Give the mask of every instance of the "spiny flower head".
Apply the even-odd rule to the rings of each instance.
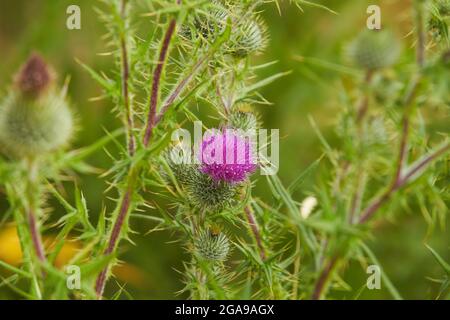
[[[238,204],[241,187],[239,184],[232,184],[222,181],[214,181],[211,177],[200,170],[200,165],[188,163],[176,163],[169,153],[166,153],[165,158],[170,169],[176,180],[183,189],[187,197],[186,200],[194,207],[202,211],[217,213],[232,208]],[[163,177],[167,183],[172,184],[170,176],[166,169],[162,169]]]
[[[233,130],[226,129],[225,132],[214,132],[206,136],[201,143],[200,148],[199,160],[201,161],[200,171],[208,175],[217,182],[221,181],[229,183],[238,183],[244,181],[249,175],[255,171],[257,167],[253,151],[253,147],[251,139],[239,135]]]
[[[220,212],[235,207],[238,203],[240,194],[241,186],[237,184],[232,184],[222,181],[217,181],[210,177],[209,175],[202,172],[196,168],[198,170],[193,170],[188,180],[184,185],[187,192],[189,203],[200,210],[204,210],[215,213]]]
[[[216,1],[213,1],[214,6],[205,12],[200,12],[195,14],[195,16],[181,26],[179,33],[182,38],[186,40],[194,41],[199,39],[207,41],[214,41],[217,35],[222,33],[225,29],[228,16],[228,12],[221,4]]]
[[[388,67],[394,64],[397,60],[400,54],[400,44],[392,33],[386,30],[368,30],[368,29],[361,32],[350,44],[347,49],[347,55],[350,61],[355,65],[363,69],[370,70],[374,70]]]
[[[46,63],[40,56],[33,54],[23,66],[15,78],[15,84],[9,94],[0,106],[0,150],[4,153],[17,158],[38,156],[54,150],[65,144],[71,137],[73,125],[73,120],[64,93],[55,92],[52,72]]]
[[[197,252],[201,257],[207,260],[218,261],[224,261],[227,257],[230,247],[229,241],[226,235],[219,231],[212,229],[208,229],[206,230],[201,230],[194,240],[194,245]]]
[[[450,14],[450,0],[437,0],[435,5],[437,9],[439,14],[442,16],[449,16]]]
[[[247,104],[242,103],[233,107],[232,110],[228,116],[227,123],[228,126],[234,129],[240,129],[244,131],[253,130],[258,129],[259,125],[259,120],[256,115],[252,110],[251,106]]]
[[[235,57],[240,58],[244,58],[252,54],[259,54],[267,47],[267,28],[263,21],[257,17],[244,17],[238,19],[236,27],[233,31],[231,39],[228,45],[228,51]]]

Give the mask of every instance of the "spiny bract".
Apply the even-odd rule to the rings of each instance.
[[[205,259],[209,260],[218,261],[224,261],[229,253],[230,246],[229,241],[227,237],[224,233],[219,232],[219,233],[212,232],[211,230],[201,230],[194,240],[194,245],[196,250],[199,255]]]
[[[267,30],[266,26],[262,20],[258,18],[244,16],[238,20],[236,27],[233,30],[228,49],[229,53],[235,57],[240,58],[244,58],[252,54],[257,54],[263,52],[267,45]]]
[[[201,172],[199,164],[175,163],[168,152],[165,158],[175,178],[180,185],[186,192],[188,203],[197,209],[215,213],[223,211],[235,207],[238,202],[241,186],[237,184],[231,184],[221,181],[216,181],[206,174]],[[163,177],[168,183],[172,183],[168,173],[163,169],[162,171]]]
[[[249,105],[244,104],[240,104],[232,109],[230,113],[227,118],[227,126],[233,129],[239,129],[245,131],[252,130],[256,130],[260,127],[259,120]]]
[[[199,171],[196,171],[190,178],[189,182],[185,184],[188,196],[188,199],[190,203],[201,210],[206,210],[210,212],[218,212],[235,207],[237,205],[240,193],[241,186],[239,185],[232,184],[222,181],[216,181],[206,174]]]

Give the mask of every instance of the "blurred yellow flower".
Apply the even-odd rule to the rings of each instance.
[[[9,225],[0,230],[0,259],[10,265],[17,267],[21,265],[22,261],[22,253],[19,239],[15,225]],[[113,273],[118,279],[135,287],[142,288],[148,284],[148,280],[143,272],[138,268],[127,263],[122,263],[117,265],[113,269]],[[74,240],[75,241],[66,241],[63,246],[54,263],[56,267],[61,268],[72,259],[75,255],[82,247],[80,243]],[[46,244],[53,243],[54,237],[48,236],[43,238]]]

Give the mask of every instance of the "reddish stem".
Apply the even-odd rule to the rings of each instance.
[[[321,297],[332,271],[336,266],[338,261],[338,256],[334,256],[328,263],[322,272],[319,278],[316,283],[313,293],[312,298],[314,300],[319,300]]]
[[[266,254],[263,244],[259,229],[254,216],[251,210],[247,205],[244,210],[251,229],[256,241],[259,251],[260,256],[263,261],[265,261],[267,257]]]
[[[130,75],[129,66],[127,46],[126,45],[125,30],[121,33],[120,42],[121,49],[122,69],[122,93],[125,109],[125,113],[127,129],[128,139],[128,151],[131,156],[135,154],[135,139],[133,131],[134,128],[133,113],[132,107],[130,103],[129,90],[129,79]],[[125,25],[126,13],[126,0],[122,0],[121,11],[122,18]]]
[[[129,211],[130,207],[132,191],[130,187],[125,193],[121,202],[119,214],[111,232],[110,238],[107,247],[104,252],[104,255],[108,255],[112,253],[117,246],[121,231]],[[100,274],[97,279],[96,284],[96,293],[98,298],[101,299],[104,291],[107,276],[108,268],[105,268]]]
[[[159,93],[160,84],[163,68],[168,54],[170,42],[175,31],[176,24],[176,20],[172,19],[169,24],[168,28],[165,35],[159,56],[159,59],[156,67],[154,71],[151,92],[149,111],[148,116],[143,143],[145,147],[147,147],[153,132],[153,128],[155,124],[157,108]]]
[[[35,251],[35,253],[40,262],[45,262],[46,260],[44,247],[42,243],[42,241],[38,227],[34,211],[30,208],[27,213],[28,222],[30,230],[31,237]]]

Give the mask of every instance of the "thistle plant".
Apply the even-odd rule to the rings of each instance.
[[[26,298],[89,299],[120,298],[123,288],[114,293],[107,287],[122,256],[125,242],[134,245],[133,223],[141,218],[154,224],[152,231],[166,230],[169,238],[185,251],[179,272],[180,296],[195,299],[318,299],[334,297],[335,289],[345,289],[345,267],[352,262],[380,264],[371,249],[375,224],[408,209],[407,202],[413,199],[425,213],[435,203],[432,215],[423,213],[431,228],[449,213],[444,197],[448,190],[448,134],[432,135],[422,126],[424,110],[430,106],[447,107],[448,91],[440,86],[448,70],[449,55],[446,1],[413,1],[412,14],[414,25],[409,37],[400,37],[386,27],[379,31],[363,30],[343,49],[353,77],[340,93],[342,110],[336,120],[337,147],[327,141],[311,117],[311,124],[323,146],[324,154],[285,186],[276,174],[264,174],[268,160],[252,142],[251,137],[264,125],[258,114],[258,106],[271,104],[258,91],[287,74],[285,70],[261,79],[257,77],[258,71],[276,65],[272,62],[256,64],[270,43],[270,32],[260,14],[270,0],[221,1],[165,0],[133,2],[125,0],[98,1],[98,13],[108,33],[104,37],[115,67],[106,73],[79,62],[103,90],[102,97],[113,104],[112,112],[120,119],[121,127],[91,146],[73,151],[66,150],[75,130],[73,116],[66,97],[67,84],[58,92],[54,73],[40,56],[32,56],[18,74],[0,109],[0,146],[5,155],[0,162],[0,178],[11,206],[4,221],[11,217],[17,227],[23,254],[23,265],[0,264],[15,274],[8,283],[12,289]],[[87,164],[86,157],[113,143],[117,151],[106,150],[113,164],[101,174],[110,187],[105,191],[105,206],[95,224],[87,208],[87,201],[75,182],[75,196],[69,196],[64,187],[73,185],[78,172],[93,174],[99,172]],[[66,286],[67,275],[55,266],[55,260],[68,240],[78,242],[81,249],[66,262],[81,269],[81,286],[73,291]],[[198,107],[213,113],[210,127],[202,126],[208,132],[192,145],[172,140],[182,127],[204,119]],[[383,281],[393,298],[401,299],[401,295],[385,271]],[[57,203],[66,213],[56,217],[44,198]],[[310,190],[302,189],[302,183],[311,176],[317,185]],[[308,1],[289,1],[301,7],[308,5],[332,11]],[[448,274],[448,264],[431,249],[432,254]],[[50,244],[42,240],[49,230],[55,234]],[[260,195],[255,184],[261,184],[267,192]],[[443,281],[443,294],[448,288],[448,282]],[[405,54],[399,64],[401,49]]]
[[[1,222],[2,228],[12,217],[13,227],[17,233],[21,251],[19,265],[15,266],[2,262],[1,265],[15,274],[4,279],[4,283],[21,296],[31,299],[68,298],[68,293],[65,288],[66,274],[55,266],[55,261],[61,251],[70,231],[79,226],[78,236],[82,238],[88,234],[92,237],[95,232],[87,217],[87,210],[82,193],[76,191],[77,207],[71,207],[61,195],[61,183],[70,177],[69,172],[91,172],[92,168],[82,161],[98,148],[103,146],[109,139],[105,139],[90,147],[72,151],[65,151],[74,133],[74,116],[67,97],[68,82],[60,89],[56,82],[56,74],[42,56],[34,52],[25,62],[15,77],[9,93],[1,102],[0,125],[0,146],[2,154],[0,170],[1,184],[9,202],[9,209],[3,217]],[[59,200],[70,212],[58,221],[52,215],[52,209],[45,200],[51,198]],[[48,225],[61,225],[65,225],[52,242],[44,242],[42,234]]]

